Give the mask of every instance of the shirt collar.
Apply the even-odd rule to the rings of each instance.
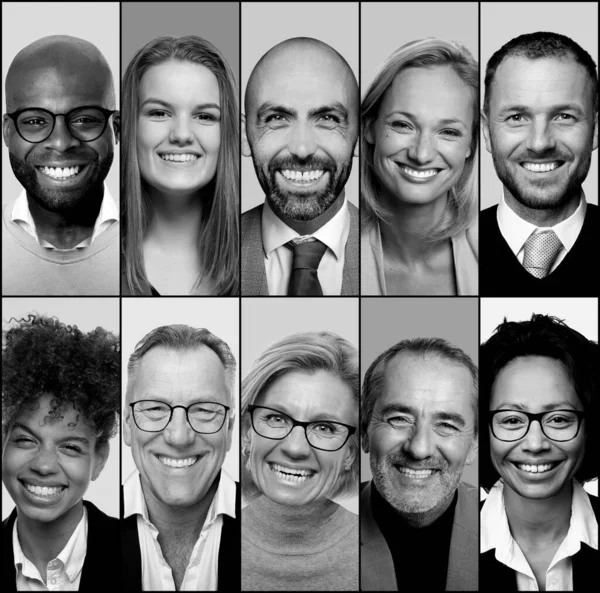
[[[87,550],[88,519],[87,510],[84,504],[82,517],[74,532],[65,546],[56,558],[64,565],[66,574],[72,583],[82,570]],[[20,564],[22,567],[22,574],[29,578],[39,578],[40,574],[38,570],[35,566],[24,554],[20,545],[17,529],[18,517],[14,524],[12,541],[13,545],[15,569]]]
[[[119,221],[119,210],[105,183],[103,198],[98,216],[95,222],[92,235],[77,245],[74,249],[90,246],[96,238],[107,227],[106,223],[115,221]],[[40,246],[52,249],[58,249],[47,241],[39,238],[34,220],[30,211],[25,188],[23,188],[13,207],[11,215],[11,221],[19,224],[27,232],[34,237]]]
[[[550,228],[556,233],[564,248],[568,251],[572,248],[583,226],[587,205],[583,191],[578,207],[571,216],[552,227],[538,227],[524,220],[515,213],[508,205],[503,194],[497,210],[497,220],[501,233],[513,253],[517,255],[530,235],[534,232],[546,231]]]
[[[350,215],[346,199],[345,198],[342,207],[330,220],[311,235],[326,245],[334,254],[338,260],[344,252],[350,228]],[[267,200],[265,200],[262,213],[262,233],[264,254],[267,260],[272,252],[291,240],[302,236],[288,226],[271,209]]]

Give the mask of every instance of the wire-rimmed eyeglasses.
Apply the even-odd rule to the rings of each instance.
[[[298,421],[283,412],[269,407],[252,405],[248,406],[254,431],[262,437],[275,440],[284,440],[297,425],[304,429],[306,439],[310,446],[316,449],[327,451],[335,451],[341,449],[352,434],[356,431],[356,427],[328,420],[322,420],[307,422]]]
[[[160,432],[165,429],[171,420],[174,410],[178,408],[184,409],[191,428],[196,432],[202,434],[212,434],[220,431],[225,422],[229,407],[217,402],[197,402],[187,406],[172,406],[165,402],[153,400],[140,400],[130,404],[135,424],[140,430],[148,432]]]
[[[522,411],[507,409],[489,411],[489,423],[494,437],[500,441],[510,442],[519,440],[527,434],[533,421],[538,421],[543,433],[548,439],[559,442],[570,441],[578,435],[585,413],[581,411],[569,409],[554,410],[535,414]]]
[[[14,122],[17,132],[21,138],[30,143],[39,143],[48,139],[54,131],[57,116],[63,117],[70,134],[76,139],[82,142],[91,142],[99,138],[105,131],[111,115],[115,113],[115,110],[109,110],[96,106],[81,106],[62,114],[56,114],[44,108],[26,108],[7,114]]]

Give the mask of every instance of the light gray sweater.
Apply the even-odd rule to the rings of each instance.
[[[273,502],[264,496],[259,496],[242,510],[242,591],[249,591],[357,591],[359,587],[359,525],[357,516],[332,501],[324,499],[299,507],[281,505]]]

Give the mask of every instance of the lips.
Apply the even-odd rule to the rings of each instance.
[[[58,166],[54,167],[46,166],[37,166],[36,168],[44,175],[56,180],[66,180],[74,178],[79,175],[86,167],[86,165],[74,165],[72,166]]]
[[[313,477],[316,473],[316,471],[309,468],[298,468],[286,465],[275,463],[269,463],[268,465],[273,473],[282,480],[293,483],[302,483]]]
[[[535,162],[533,161],[524,161],[520,163],[522,167],[528,171],[535,173],[547,173],[555,170],[561,167],[564,163],[564,161],[556,160],[554,161]]]
[[[57,496],[67,488],[66,486],[58,484],[37,484],[24,480],[19,480],[27,492],[38,497],[49,500]]]
[[[561,462],[552,462],[554,461],[542,463],[538,462],[534,463],[529,463],[511,462],[520,470],[529,474],[542,474],[551,471],[557,467]]]
[[[184,458],[174,458],[162,455],[156,455],[159,461],[164,465],[168,467],[175,468],[185,468],[190,467],[196,463],[199,459],[201,457],[197,455]]]
[[[169,162],[192,162],[197,160],[201,157],[196,153],[159,153],[159,157],[163,160]]]
[[[427,478],[439,471],[437,468],[422,468],[416,469],[412,468],[402,465],[395,465],[396,470],[400,473],[410,478],[417,479],[422,479]]]

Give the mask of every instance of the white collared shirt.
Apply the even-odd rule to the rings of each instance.
[[[289,241],[302,236],[286,225],[272,210],[266,200],[262,212],[262,234],[268,290],[270,295],[287,295],[293,260],[293,252],[284,245]],[[325,244],[327,248],[318,267],[317,274],[324,295],[341,295],[346,245],[350,229],[350,213],[345,199],[342,207],[328,222],[311,235]]]
[[[503,481],[499,480],[490,491],[481,511],[481,529],[480,550],[482,554],[494,548],[496,559],[516,572],[517,588],[521,591],[539,591],[537,581],[521,549],[511,534],[504,504]],[[574,481],[569,531],[559,547],[546,573],[546,591],[573,591],[572,557],[580,550],[582,542],[598,551],[598,525],[588,495],[579,482]]]
[[[524,258],[524,244],[531,234],[550,230],[554,231],[562,243],[563,247],[558,254],[549,272],[550,273],[555,270],[576,242],[584,223],[587,205],[583,191],[579,206],[571,216],[552,227],[539,227],[524,220],[515,213],[506,202],[503,194],[497,210],[497,220],[500,231],[513,253],[522,265]]]
[[[218,560],[224,513],[235,518],[235,507],[236,489],[234,481],[222,467],[219,485],[212,501],[198,540],[195,544],[180,589],[182,591],[200,591],[217,590],[218,582]],[[127,479],[124,484],[124,519],[137,513],[137,524],[142,564],[142,591],[175,591],[175,585],[171,568],[165,560],[158,539],[159,531],[150,521],[137,468]]]
[[[11,221],[14,222],[29,234],[34,237],[40,246],[57,251],[70,251],[73,249],[79,249],[90,246],[99,235],[110,227],[112,223],[119,220],[119,210],[106,185],[104,187],[104,195],[100,210],[94,226],[92,235],[81,242],[72,249],[62,250],[57,248],[47,241],[38,236],[36,225],[30,211],[27,199],[26,190],[22,190],[13,207],[11,215]]]
[[[19,541],[17,528],[18,518],[15,522],[13,530],[12,539],[16,577],[16,587],[18,591],[78,591],[84,562],[87,550],[88,521],[87,510],[84,505],[82,517],[75,530],[66,545],[56,558],[52,560],[47,564],[45,585],[37,567],[24,555]]]

